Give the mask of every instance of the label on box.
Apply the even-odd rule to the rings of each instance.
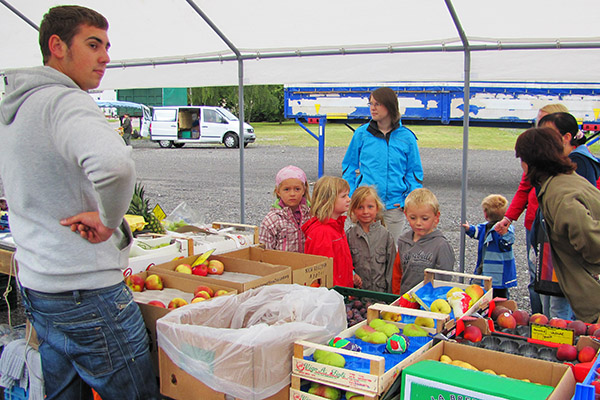
[[[378,388],[379,376],[372,375],[346,369],[333,367],[331,366],[304,360],[295,358],[293,360],[293,373],[309,379],[311,378],[331,382],[350,387],[377,393]]]
[[[407,376],[403,384],[404,389],[403,394],[403,399],[420,400],[428,400],[432,399],[439,400],[506,400],[509,398],[490,395],[470,390],[463,388],[413,376]]]
[[[152,211],[158,219],[160,221],[162,221],[166,216],[165,212],[163,210],[160,206],[159,204],[156,204]]]
[[[569,329],[562,328],[536,324],[531,324],[530,329],[530,336],[532,339],[545,341],[554,343],[563,344],[568,344],[573,345],[574,341],[574,331]]]

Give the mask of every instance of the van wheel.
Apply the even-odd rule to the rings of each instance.
[[[174,147],[177,148],[181,148],[185,146],[185,143],[173,143]]]
[[[237,148],[238,146],[238,137],[236,134],[232,133],[227,133],[224,137],[223,141],[224,145],[228,148]]]
[[[158,142],[160,147],[163,148],[168,148],[172,147],[173,143],[172,141],[166,140],[162,140]]]

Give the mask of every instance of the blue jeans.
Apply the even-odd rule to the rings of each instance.
[[[159,393],[149,351],[149,342],[141,313],[130,292],[123,282],[110,287],[93,290],[82,290],[59,293],[44,293],[25,288],[21,289],[23,301],[28,316],[36,331],[40,343],[39,350],[41,355],[47,400],[92,399],[91,387],[105,400],[137,399],[141,400],[158,399]]]
[[[535,263],[532,259],[533,248],[530,237],[530,230],[526,229],[526,243],[527,261],[528,263],[530,280],[528,285],[528,289],[530,298],[531,312],[532,314],[539,313],[543,313],[543,309],[542,302],[538,293],[534,291],[534,286],[537,270]]]

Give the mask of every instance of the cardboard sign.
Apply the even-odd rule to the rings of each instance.
[[[544,341],[561,344],[565,344],[574,345],[574,331],[570,329],[560,328],[546,325],[532,324],[530,326],[530,338]]]
[[[166,214],[159,204],[156,204],[152,211],[158,219],[160,221],[162,221],[166,216]]]

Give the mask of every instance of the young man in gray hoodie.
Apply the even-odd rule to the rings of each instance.
[[[148,339],[140,311],[123,281],[122,268],[126,266],[132,234],[123,218],[132,197],[135,173],[131,150],[108,124],[100,110],[86,91],[98,87],[109,61],[108,21],[94,10],[76,6],[58,6],[50,9],[41,23],[39,37],[44,66],[7,72],[5,77],[6,97],[0,105],[0,174],[10,207],[11,230],[17,246],[18,279],[26,312],[38,335],[47,399],[92,399],[92,388],[104,399],[158,399],[158,390],[149,352]]]

